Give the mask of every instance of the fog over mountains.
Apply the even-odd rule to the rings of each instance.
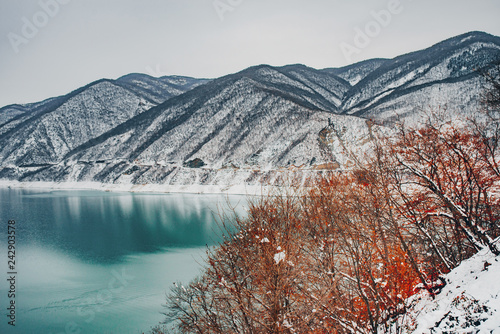
[[[477,112],[481,98],[482,77],[477,72],[500,58],[500,38],[479,32],[471,32],[442,42],[427,49],[389,59],[372,59],[341,68],[315,69],[302,65],[276,67],[261,65],[213,80],[174,76],[155,78],[142,74],[130,74],[115,80],[98,80],[67,95],[27,105],[11,105],[0,109],[0,178],[6,180],[64,182],[93,182],[129,185],[153,185],[168,192],[168,186],[211,185],[222,191],[236,185],[257,186],[274,182],[293,171],[294,179],[304,182],[318,171],[348,167],[350,163],[345,149],[362,150],[367,146],[373,124],[390,127],[395,118],[416,122],[431,109],[442,110],[451,115]]]

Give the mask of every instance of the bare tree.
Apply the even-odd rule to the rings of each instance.
[[[394,157],[402,172],[408,174],[406,178],[402,180],[413,201],[406,200],[406,204],[420,204],[425,201],[426,205],[420,206],[420,210],[424,210],[426,221],[435,217],[444,217],[454,222],[457,227],[478,250],[486,245],[495,255],[500,253],[493,241],[494,236],[498,233],[498,205],[500,204],[498,196],[499,177],[491,165],[483,156],[484,146],[484,140],[472,130],[449,123],[441,125],[434,125],[431,121],[426,127],[418,129],[408,129],[402,128],[397,140],[391,145],[389,154]],[[415,211],[419,207],[414,205]]]

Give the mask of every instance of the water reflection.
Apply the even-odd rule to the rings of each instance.
[[[155,194],[109,193],[90,191],[61,191],[43,192],[13,189],[0,189],[0,216],[15,219],[19,230],[18,234],[25,244],[42,244],[92,262],[110,262],[119,260],[123,256],[139,252],[147,253],[154,252],[166,247],[195,247],[211,245],[220,240],[220,231],[216,217],[219,206],[225,207],[225,197],[218,195],[170,194],[161,195]],[[232,196],[230,200],[231,204],[236,205],[245,198]],[[239,213],[244,214],[240,208]]]

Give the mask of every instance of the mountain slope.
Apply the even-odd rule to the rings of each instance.
[[[348,82],[352,86],[354,86],[367,76],[369,74],[385,63],[388,59],[370,59],[340,68],[331,68],[323,69],[322,71],[339,77],[343,79]]]
[[[480,77],[477,70],[486,66],[500,57],[500,38],[480,32],[472,32],[458,36],[437,44],[427,49],[400,56],[386,61],[356,84],[345,96],[341,107],[344,113],[360,115],[371,118],[373,117],[383,119],[389,117],[387,111],[402,109],[400,101],[404,100],[409,108],[405,113],[412,112],[416,109],[411,107],[431,108],[444,107],[447,103],[451,107],[472,107],[476,101],[469,102],[462,100],[454,104],[456,97],[463,96],[463,90],[460,84],[470,90],[467,95],[477,95],[480,89]],[[421,103],[417,105],[417,99],[422,99]]]
[[[207,81],[181,77],[165,77],[157,79],[144,75],[131,75],[117,80],[100,80],[79,89],[65,96],[51,99],[38,103],[22,106],[18,105],[8,106],[0,109],[0,141],[2,145],[0,151],[0,161],[5,164],[24,165],[57,163],[69,151],[82,143],[94,138],[152,107],[158,104],[161,95],[165,96],[160,100],[163,102],[172,96],[180,94]]]
[[[393,324],[393,332],[396,332],[396,323],[398,327],[398,333],[411,333],[415,334],[426,333],[500,333],[500,286],[498,279],[500,275],[500,257],[494,255],[485,249],[462,263],[445,277],[447,284],[434,300],[427,293],[422,292],[410,298],[407,302],[407,312],[404,316],[400,316]]]

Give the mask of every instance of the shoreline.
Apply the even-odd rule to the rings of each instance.
[[[260,196],[270,193],[277,187],[267,186],[254,186],[241,184],[237,185],[176,185],[146,184],[142,185],[130,184],[111,184],[95,182],[49,182],[45,181],[25,182],[13,180],[0,179],[0,188],[31,189],[69,190],[93,190],[111,192],[151,193],[165,194],[176,193],[203,194],[220,194],[237,195]]]

